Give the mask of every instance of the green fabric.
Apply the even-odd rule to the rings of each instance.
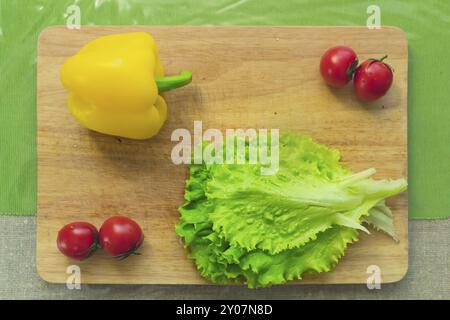
[[[48,25],[65,24],[64,14],[67,7],[75,2],[81,7],[81,24],[167,24],[264,25],[365,25],[367,17],[367,7],[374,4],[381,6],[381,24],[400,26],[408,35],[410,49],[409,78],[409,209],[411,218],[432,218],[450,216],[450,172],[448,163],[450,159],[450,90],[446,89],[449,79],[450,60],[446,56],[450,48],[448,25],[450,18],[450,2],[440,0],[428,1],[415,0],[395,1],[390,0],[376,1],[347,0],[343,1],[309,0],[272,1],[268,0],[175,0],[129,1],[83,0],[79,1],[57,0],[0,0],[0,187],[0,214],[33,215],[36,211],[36,113],[35,108],[36,78],[35,59],[38,33]]]

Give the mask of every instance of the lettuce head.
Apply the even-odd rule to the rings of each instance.
[[[305,272],[328,272],[336,265],[350,243],[357,241],[358,231],[369,232],[363,224],[369,224],[397,239],[392,220],[392,213],[383,200],[406,190],[406,180],[375,180],[371,178],[376,170],[370,169],[354,174],[342,165],[338,151],[319,144],[307,136],[289,133],[280,135],[279,144],[279,169],[275,175],[261,175],[261,164],[194,164],[190,166],[190,176],[186,183],[185,202],[179,209],[180,220],[176,227],[176,231],[183,241],[202,276],[216,283],[245,283],[250,287],[264,287],[302,278]],[[256,145],[246,142],[247,154]]]

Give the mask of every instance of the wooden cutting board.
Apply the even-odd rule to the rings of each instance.
[[[187,166],[174,166],[169,155],[175,143],[170,140],[171,133],[178,128],[188,128],[192,133],[194,120],[203,120],[203,128],[275,128],[309,134],[321,143],[341,150],[344,163],[355,172],[371,167],[377,168],[376,178],[399,178],[407,176],[407,75],[408,53],[406,35],[397,28],[384,27],[380,30],[371,30],[361,27],[168,27],[162,26],[83,27],[78,31],[56,26],[46,29],[39,37],[37,105],[38,129],[38,185],[37,270],[45,281],[62,283],[67,280],[66,268],[74,263],[80,266],[82,283],[140,284],[204,284],[208,282],[199,276],[174,230],[179,216],[177,209],[183,202],[184,182],[187,176]],[[168,74],[175,73],[184,68],[192,71],[194,78],[191,85],[164,94],[170,110],[168,120],[158,136],[148,141],[135,141],[108,136],[89,131],[77,124],[66,108],[67,93],[60,83],[59,70],[65,59],[74,54],[87,42],[102,35],[144,30],[154,36],[160,48],[160,56]],[[362,236],[360,241],[350,246],[345,257],[331,273],[306,276],[302,283],[366,283],[368,277],[367,268],[371,265],[379,265],[383,283],[398,281],[406,274],[408,263],[407,195],[405,193],[388,201],[395,215],[395,226],[401,241],[397,244],[387,236],[378,232]],[[140,223],[145,233],[145,241],[140,255],[116,262],[100,251],[86,261],[75,263],[58,252],[55,243],[58,230],[67,223],[78,220],[90,221],[99,227],[106,218],[115,214],[128,215]],[[361,59],[389,54],[388,61],[395,70],[394,84],[387,96],[372,104],[362,104],[356,100],[351,86],[338,90],[331,89],[322,82],[318,69],[320,56],[328,48],[339,44],[353,47]]]

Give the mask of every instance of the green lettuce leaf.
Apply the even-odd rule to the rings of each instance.
[[[206,189],[206,196],[214,205],[209,215],[215,231],[221,232],[230,243],[249,249],[259,248],[272,253],[277,253],[287,249],[298,247],[316,238],[318,233],[326,230],[334,225],[344,226],[367,231],[359,222],[361,216],[365,216],[372,207],[381,200],[404,190],[404,183],[400,181],[375,181],[367,177],[375,171],[369,170],[359,174],[346,176],[333,182],[327,178],[315,177],[313,173],[307,176],[311,179],[302,179],[281,181],[277,175],[262,179],[250,178],[252,174],[259,175],[258,171],[250,170],[246,172],[238,171],[243,183],[235,182],[229,185],[225,176],[214,174],[214,179],[210,180]],[[252,183],[246,185],[244,177],[249,177]]]
[[[378,222],[383,199],[403,191],[407,185],[403,179],[392,181],[384,180],[376,181],[369,178],[376,170],[370,169],[354,175],[339,162],[339,152],[316,143],[309,137],[292,134],[283,134],[280,139],[280,165],[277,174],[267,176],[261,175],[260,164],[223,165],[212,164],[191,165],[189,178],[186,184],[185,203],[179,210],[181,215],[176,231],[183,239],[201,275],[217,283],[245,282],[250,287],[267,286],[301,278],[304,272],[328,272],[344,254],[347,245],[357,240],[357,229],[367,231],[361,224],[363,220],[370,223]],[[253,145],[247,143],[247,157]],[[367,218],[373,211],[377,220]]]
[[[389,207],[385,203],[385,201],[381,201],[376,205],[370,209],[368,216],[363,217],[363,222],[367,223],[377,230],[381,231],[387,234],[392,237],[395,241],[399,241],[397,234],[396,235],[393,219],[393,214]]]

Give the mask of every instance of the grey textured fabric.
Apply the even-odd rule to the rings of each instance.
[[[140,285],[136,286],[126,285],[82,285],[81,290],[68,290],[65,285],[48,284],[40,279],[35,270],[35,230],[36,226],[34,217],[8,217],[2,216],[0,220],[1,227],[0,234],[0,299],[7,299],[193,299],[450,299],[450,220],[420,221],[410,221],[410,251],[409,272],[403,280],[395,284],[383,285],[380,290],[368,290],[365,285],[279,286],[266,289],[251,290],[244,287],[218,286],[182,286]]]

